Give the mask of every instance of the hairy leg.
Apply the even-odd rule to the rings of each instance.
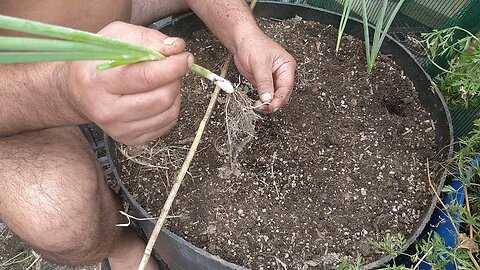
[[[113,269],[133,269],[140,260],[145,244],[132,230],[119,228],[114,225],[124,220],[118,211],[121,207],[119,201],[104,182],[103,172],[97,163],[94,153],[77,127],[55,128],[46,130],[26,133],[10,137],[0,138],[0,186],[4,189],[0,193],[0,218],[7,226],[46,258],[55,262],[68,265],[90,265],[100,262],[104,257],[109,257]]]
[[[88,31],[97,32],[109,23],[116,21],[122,21],[129,22],[140,25],[147,25],[170,15],[187,11],[188,6],[185,0],[100,0],[96,1],[86,0],[69,1],[59,0],[45,0],[41,1],[33,0],[2,0],[0,3],[0,13],[2,14],[40,21],[74,28]],[[12,34],[12,32],[5,31],[0,29],[0,35]]]
[[[132,0],[96,0],[98,1],[84,0],[69,1],[59,0],[44,0],[40,1],[36,0],[2,0],[0,3],[0,13],[4,15],[14,16],[28,19],[41,21],[47,23],[55,24],[93,32],[97,32],[109,23],[115,21],[124,21],[128,22],[131,16],[132,5],[131,7]],[[9,32],[0,29],[0,34],[4,35]]]
[[[132,0],[132,4],[131,23],[141,25],[147,25],[152,23],[158,20],[171,15],[180,13],[188,11],[188,6],[186,0]]]

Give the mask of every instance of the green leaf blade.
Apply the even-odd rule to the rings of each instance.
[[[366,8],[366,0],[361,0],[362,8],[362,18],[364,35],[365,45],[366,56],[367,66],[368,68],[370,61],[371,63],[370,54],[370,44],[369,31],[368,18]]]
[[[80,42],[37,38],[13,37],[8,37],[0,36],[0,51],[37,52],[80,52],[103,53],[112,53],[134,55],[141,56],[140,52],[127,50],[111,49],[104,46],[100,46],[93,44],[89,44]]]
[[[8,16],[0,15],[0,28],[8,30],[54,38],[72,41],[82,42],[107,46],[117,49],[124,49],[142,52],[148,54],[161,54],[150,49],[148,49],[138,45],[132,44],[118,40],[109,38],[96,34],[64,27],[52,25],[34,21],[26,20]]]
[[[336,51],[337,52],[339,51],[341,43],[341,39],[343,35],[344,30],[346,26],[351,10],[353,2],[353,0],[346,0],[342,14],[337,36]]]
[[[67,61],[94,60],[121,60],[130,59],[131,56],[114,53],[96,53],[74,52],[0,52],[0,64],[17,64],[21,63],[44,62]]]
[[[384,40],[391,25],[396,16],[396,15],[399,11],[405,0],[400,0],[397,4],[394,9],[390,14],[384,27],[383,26],[383,21],[385,21],[385,17],[386,15],[384,11],[383,14],[380,14],[382,18],[378,18],[380,19],[380,23],[383,28],[384,29],[380,28],[380,32],[381,34],[379,39],[374,38],[374,42],[372,46],[372,49],[370,58],[370,62],[368,66],[368,72],[371,73],[373,69],[374,64]],[[385,8],[388,1],[389,0],[384,0]],[[377,31],[375,31],[376,35]],[[383,7],[382,10],[383,12]]]

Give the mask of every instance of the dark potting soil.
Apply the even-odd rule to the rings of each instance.
[[[409,234],[416,225],[431,196],[427,183],[426,160],[435,154],[433,123],[427,112],[422,108],[412,83],[389,55],[380,55],[372,75],[366,73],[363,42],[350,36],[344,37],[341,52],[335,54],[336,29],[331,26],[294,19],[283,21],[262,19],[259,23],[266,33],[290,52],[298,62],[295,89],[289,104],[276,113],[264,116],[257,123],[256,137],[239,154],[240,173],[225,179],[218,176],[227,162],[224,104],[218,103],[193,163],[177,197],[166,226],[175,233],[196,245],[228,261],[253,269],[283,269],[283,263],[289,269],[331,269],[341,259],[352,259],[361,254],[367,263],[384,256],[371,246],[370,240],[380,240],[387,234]],[[163,204],[178,167],[186,153],[184,149],[163,148],[168,150],[166,169],[151,169],[128,160],[123,162],[122,173],[128,187],[140,204],[155,216]],[[213,86],[205,80],[191,74],[184,79],[182,109],[178,125],[163,141],[164,144],[188,147],[207,106]],[[189,51],[195,52],[197,62],[218,73],[227,51],[206,31],[199,31],[187,42]],[[243,81],[232,69],[228,77],[234,82]],[[159,161],[151,160],[154,166]]]

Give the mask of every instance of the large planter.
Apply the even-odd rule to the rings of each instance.
[[[435,138],[437,146],[438,158],[443,160],[451,156],[453,139],[450,115],[443,99],[439,91],[432,83],[429,77],[406,49],[391,38],[387,37],[381,50],[383,53],[393,55],[396,61],[403,69],[405,73],[414,84],[422,104],[430,114],[435,123]],[[191,270],[202,269],[246,269],[242,267],[228,262],[210,254],[204,250],[196,247],[164,228],[155,246],[157,252],[171,269],[187,269]],[[300,5],[272,2],[260,2],[255,9],[255,15],[261,17],[272,17],[280,19],[285,19],[299,16],[306,20],[317,21],[324,24],[339,25],[340,15],[320,9]],[[169,35],[187,37],[197,30],[206,26],[193,14],[189,14],[172,20],[162,27],[161,31]],[[115,154],[114,141],[106,137],[107,154],[117,182],[135,215],[141,217],[149,217],[147,213],[135,200],[126,188],[118,170],[122,167],[118,164]],[[407,244],[411,245],[418,237],[430,219],[436,203],[436,198],[432,195],[430,202],[413,232],[408,237]],[[361,22],[356,20],[350,20],[344,33],[363,38],[363,30]],[[392,260],[391,256],[386,256],[365,266],[368,269],[374,269]],[[146,235],[150,235],[155,225],[155,221],[142,221],[140,224]],[[440,192],[445,180],[446,171],[438,172],[437,184]]]

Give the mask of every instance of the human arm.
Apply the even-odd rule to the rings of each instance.
[[[97,62],[87,61],[45,64],[0,66],[5,72],[2,76],[6,83],[0,85],[1,106],[0,135],[7,136],[25,131],[58,126],[76,125],[92,121],[96,123],[110,135],[119,141],[129,144],[140,144],[165,134],[176,123],[180,100],[179,91],[181,79],[193,63],[192,55],[183,52],[185,45],[184,41],[180,39],[173,40],[154,30],[118,22],[109,25],[102,30],[100,34],[140,44],[160,51],[170,57],[161,61],[140,63],[100,72],[95,69]],[[22,76],[23,72],[27,72],[28,76]]]
[[[251,12],[245,2],[241,0],[222,1],[214,0],[206,0],[202,1],[192,0],[186,0],[189,6],[205,23],[234,56],[236,65],[242,75],[256,85],[261,101],[264,102],[269,101],[269,96],[273,98],[269,106],[264,106],[260,109],[265,112],[273,112],[277,110],[287,102],[292,92],[294,80],[295,69],[296,63],[292,56],[286,52],[283,48],[265,35],[258,26]],[[257,101],[257,105],[262,102]]]
[[[61,72],[61,63],[38,63],[36,64],[0,65],[0,137],[11,135],[25,131],[41,129],[48,127],[70,125],[74,123],[80,124],[87,122],[78,113],[70,108],[65,97],[60,90],[60,82],[57,75]]]

